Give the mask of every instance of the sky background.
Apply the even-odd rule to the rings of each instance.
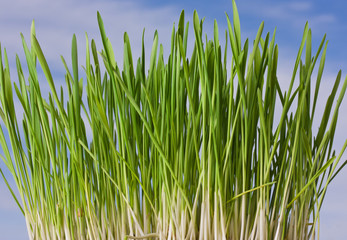
[[[102,47],[98,29],[96,13],[100,11],[104,21],[106,31],[113,45],[117,61],[122,62],[123,44],[123,32],[128,32],[133,50],[134,60],[140,55],[142,31],[145,27],[145,39],[148,58],[154,32],[157,28],[159,35],[159,42],[163,44],[166,54],[169,52],[170,40],[173,23],[177,22],[182,9],[184,9],[192,31],[192,17],[194,9],[198,10],[199,18],[205,17],[204,28],[210,39],[212,35],[214,18],[218,23],[221,39],[227,26],[225,11],[232,18],[232,7],[231,0],[197,1],[180,0],[172,1],[146,0],[115,1],[109,0],[65,0],[55,1],[33,0],[12,0],[1,2],[0,15],[0,40],[2,49],[6,47],[10,63],[12,79],[16,79],[15,60],[15,53],[24,62],[24,57],[20,35],[21,31],[29,43],[31,21],[35,19],[37,37],[45,54],[49,65],[53,70],[54,80],[64,82],[64,69],[60,59],[60,55],[64,56],[69,66],[70,60],[70,49],[72,36],[75,32],[78,41],[79,55],[79,65],[84,65],[85,39],[86,31],[90,39],[95,38],[99,51]],[[329,41],[326,60],[326,65],[322,82],[320,100],[322,101],[318,106],[317,117],[322,115],[323,108],[337,74],[341,68],[343,81],[347,72],[347,18],[345,12],[347,5],[346,0],[333,0],[328,2],[319,0],[312,1],[254,0],[237,0],[241,23],[242,41],[248,38],[253,41],[261,21],[265,22],[264,33],[273,32],[277,27],[276,42],[279,46],[279,62],[278,75],[281,86],[288,86],[295,59],[300,43],[304,26],[307,20],[312,29],[313,45],[314,52],[317,48],[325,32]],[[334,180],[330,186],[321,211],[321,239],[345,239],[347,235],[347,169],[344,169]],[[26,227],[24,219],[1,178],[0,183],[0,239],[27,239]],[[347,136],[347,129],[343,126],[347,121],[347,98],[342,105],[336,133],[335,149],[340,150]],[[189,41],[191,47],[194,39],[191,33]],[[47,89],[47,85],[43,80],[42,87]],[[1,162],[0,166],[3,170],[5,165]],[[345,154],[342,160],[347,159]],[[4,174],[9,177],[8,171]],[[13,187],[13,181],[9,180]]]

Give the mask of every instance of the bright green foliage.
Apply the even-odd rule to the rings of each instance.
[[[220,46],[218,26],[215,21],[213,39],[204,41],[202,23],[195,11],[193,19],[195,42],[191,57],[187,58],[188,23],[184,21],[184,11],[180,17],[177,30],[173,28],[170,56],[164,61],[164,50],[155,31],[148,72],[145,68],[145,51],[143,41],[141,57],[134,63],[128,34],[124,34],[123,70],[118,67],[110,41],[107,37],[100,14],[98,18],[103,47],[99,53],[94,41],[87,41],[85,68],[86,79],[79,79],[76,36],[72,41],[72,73],[65,62],[67,93],[58,93],[49,67],[36,37],[33,23],[30,50],[22,36],[29,76],[24,76],[21,63],[17,57],[18,86],[14,84],[15,92],[24,110],[23,122],[18,123],[14,105],[12,85],[6,51],[0,52],[0,114],[3,122],[0,133],[0,140],[3,151],[2,158],[15,180],[21,199],[14,197],[25,216],[30,239],[223,239],[308,239],[318,234],[319,213],[328,185],[339,171],[336,167],[347,144],[347,140],[337,157],[332,149],[339,108],[347,86],[346,77],[336,103],[335,99],[341,78],[339,73],[327,102],[317,135],[313,136],[312,127],[327,48],[324,37],[315,56],[311,52],[311,31],[306,24],[289,87],[284,93],[277,78],[278,47],[275,43],[275,34],[263,36],[263,22],[260,26],[254,42],[241,43],[241,29],[235,2],[233,2],[233,22],[227,17],[228,27],[225,50]],[[48,99],[42,98],[37,69],[40,65],[51,88]],[[321,55],[315,87],[311,81],[312,72]],[[230,44],[232,52],[231,66],[227,66],[227,49]],[[92,132],[92,142],[87,141],[87,131]],[[298,88],[294,88],[294,79],[299,79]],[[87,102],[82,102],[82,94],[87,94]],[[105,74],[100,71],[102,63],[106,69]],[[6,141],[3,126],[9,134]],[[281,112],[275,113],[276,102]],[[83,111],[88,122],[82,120]],[[277,125],[275,116],[281,116]],[[316,88],[311,97],[311,88]]]

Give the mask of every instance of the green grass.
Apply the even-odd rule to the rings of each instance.
[[[103,47],[99,52],[93,39],[91,43],[86,35],[86,57],[83,70],[79,67],[76,36],[72,40],[72,69],[63,61],[66,71],[65,79],[67,92],[57,89],[52,75],[32,25],[30,47],[22,37],[28,71],[23,70],[20,60],[16,57],[18,84],[12,83],[6,51],[0,47],[0,113],[2,120],[0,141],[3,152],[2,158],[14,179],[21,199],[17,199],[1,170],[2,175],[25,217],[30,239],[259,239],[310,239],[319,236],[319,213],[329,184],[346,162],[338,164],[347,145],[347,140],[338,154],[333,151],[333,143],[339,110],[347,85],[347,77],[340,91],[341,71],[339,72],[324,109],[316,136],[312,128],[313,121],[319,121],[315,113],[327,48],[325,35],[314,56],[312,46],[311,31],[306,23],[288,90],[281,88],[277,75],[278,47],[275,43],[275,33],[264,35],[262,22],[254,41],[241,42],[241,29],[236,5],[234,1],[232,22],[227,15],[228,30],[221,37],[215,21],[213,40],[205,38],[198,14],[194,11],[193,22],[195,41],[191,56],[187,57],[188,24],[182,11],[177,27],[172,30],[170,55],[164,60],[164,49],[158,42],[158,33],[155,32],[150,57],[149,69],[146,69],[144,41],[140,58],[134,62],[128,35],[124,34],[123,70],[117,65],[111,43],[106,34],[101,16],[97,15]],[[49,98],[42,97],[37,70],[42,69],[50,87]],[[22,121],[18,123],[14,101],[13,87],[24,111]],[[219,37],[225,38],[225,48],[220,45]],[[92,131],[92,141],[87,140],[87,131]],[[313,79],[313,70],[317,69],[317,78]],[[231,46],[232,56],[226,56]],[[81,71],[85,72],[85,79],[80,77]],[[87,102],[81,101],[86,94]]]

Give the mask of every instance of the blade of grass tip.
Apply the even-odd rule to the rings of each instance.
[[[237,45],[237,41],[236,41],[234,36],[232,26],[229,17],[227,13],[225,13],[226,15],[228,27],[228,30],[230,41],[232,52],[233,58],[235,62],[236,65],[239,65],[239,60],[238,58],[240,53],[238,48]]]
[[[184,36],[183,41],[184,51],[186,55],[187,52],[187,46],[188,38],[189,26],[189,22],[186,23],[186,24]]]
[[[307,50],[306,57],[307,58],[309,57],[310,59],[305,61],[310,65],[307,65],[305,66],[306,70],[306,78],[304,87],[305,86],[310,86],[310,82],[311,76],[316,63],[324,44],[325,40],[325,35],[323,38],[320,44],[316,54],[312,62],[311,55],[311,47],[312,43],[311,36],[311,31],[309,31],[308,37],[306,45]],[[304,91],[308,91],[307,93],[309,97],[310,95],[310,87]],[[309,98],[307,101],[310,103],[310,97]]]
[[[142,76],[144,80],[145,78],[145,45],[144,41],[145,29],[143,29],[142,37],[141,50],[141,58]]]
[[[6,48],[4,48],[4,56],[5,68],[5,72],[7,70],[9,77],[10,75],[10,71],[8,59]]]
[[[13,104],[12,91],[9,69],[6,51],[6,49],[4,49],[4,60],[5,68],[3,68],[2,53],[1,48],[0,51],[0,71],[1,69],[0,76],[0,81],[1,87],[0,91],[2,92],[1,96],[1,100],[3,105],[4,111],[4,117],[5,115],[4,122],[8,121],[5,119],[7,116],[7,114],[9,114],[11,123],[13,126],[14,122],[14,108]]]
[[[270,64],[268,77],[266,85],[268,85],[265,94],[266,98],[265,102],[266,108],[270,111],[268,120],[269,128],[270,131],[273,131],[274,118],[275,112],[277,93],[276,95],[277,71],[278,53],[278,49],[277,45],[274,45],[274,43],[275,39],[273,35],[273,38],[270,44],[269,54],[270,56],[272,52],[272,56],[269,64]]]
[[[89,41],[87,33],[85,33],[86,47],[86,64],[85,69],[87,80],[87,84],[90,80],[91,81],[92,74],[91,71],[90,54],[90,50]]]
[[[6,68],[4,72],[4,80],[3,84],[4,89],[5,99],[6,110],[10,116],[10,121],[11,119],[12,124],[16,124],[16,115],[14,106],[13,97],[12,85],[9,73],[9,68]],[[6,60],[6,57],[5,58]]]
[[[33,43],[33,37],[36,36],[35,23],[35,22],[33,19],[31,26],[31,30],[30,34],[31,38],[31,52],[33,56],[34,65],[36,66],[37,58],[36,59],[36,54],[34,50]]]
[[[201,33],[202,35],[201,31],[199,18],[198,14],[196,10],[194,10],[193,19],[194,30],[197,43],[197,48],[198,52],[203,51],[203,48],[201,40]]]
[[[223,65],[222,63],[223,69],[223,78],[227,79],[227,61],[228,57],[227,59],[228,47],[228,34],[226,29],[225,31],[225,43],[224,52]]]
[[[313,104],[311,115],[311,121],[312,121],[314,116],[316,106],[318,95],[319,90],[321,81],[324,68],[325,65],[326,53],[328,42],[329,41],[327,41],[324,48],[321,58],[319,67],[317,77],[315,89]],[[311,122],[311,123],[312,126],[312,122]]]
[[[178,27],[177,33],[182,37],[183,40],[184,37],[184,29],[185,21],[184,23],[185,17],[184,10],[182,10],[179,18]]]
[[[234,38],[233,32],[229,18],[227,14],[226,13],[229,31],[229,35],[231,44],[232,52],[235,63],[236,70],[238,77],[238,82],[240,87],[241,93],[242,102],[244,110],[246,110],[246,106],[245,87],[245,81],[244,76],[241,70],[240,61],[243,57],[242,52],[241,53],[239,48],[238,50],[237,44],[235,41],[235,36]],[[258,32],[259,34],[259,30],[260,30],[259,28]]]
[[[77,47],[77,43],[76,36],[74,33],[72,41],[72,46],[71,55],[72,59],[73,77],[74,77],[73,82],[74,96],[73,94],[74,102],[74,112],[75,114],[76,128],[75,130],[76,138],[79,138],[80,126],[80,100],[81,102],[80,93],[79,83],[78,72],[78,62]]]
[[[241,51],[241,33],[240,20],[236,4],[235,0],[233,0],[232,3],[233,12],[233,16],[234,32],[236,41],[236,45],[239,51]]]
[[[309,29],[308,36],[307,35],[306,49],[305,64],[305,68],[308,69],[311,64],[312,58],[311,60],[312,44],[312,36],[311,29]]]
[[[249,55],[248,61],[247,78],[251,78],[252,76],[251,72],[253,71],[254,64],[252,64],[256,56],[256,54],[259,48],[259,44],[261,39],[261,37],[264,27],[264,22],[262,22],[258,29],[258,30],[255,41],[254,42],[253,49],[250,56]]]
[[[133,96],[134,96],[135,90],[135,85],[133,82],[134,77],[133,64],[133,60],[132,55],[130,42],[128,34],[125,31],[124,36],[124,56],[123,66],[125,74],[124,75],[125,81],[129,89]]]
[[[112,63],[111,64],[110,68],[111,67],[115,68],[116,67],[116,63],[114,57],[113,51],[110,43],[108,38],[106,36],[103,20],[102,21],[101,15],[98,10],[97,15],[98,23],[101,36],[104,47],[106,54],[107,60],[108,58],[108,63]]]
[[[53,95],[53,97],[57,105],[60,112],[60,113],[64,113],[65,112],[59,100],[56,90],[52,75],[45,58],[41,48],[37,39],[34,35],[32,39],[33,43],[32,44],[41,66],[44,73],[48,82]],[[63,116],[63,121],[66,128],[68,125],[66,120]]]
[[[344,83],[342,87],[338,98],[336,103],[333,115],[332,120],[330,123],[330,125],[329,130],[333,129],[335,130],[336,123],[340,106],[345,95],[346,90],[347,86],[347,75],[344,82]]]
[[[328,98],[322,117],[319,127],[317,135],[315,140],[315,144],[318,145],[323,137],[324,133],[326,130],[328,123],[330,114],[332,109],[333,103],[334,100],[340,83],[341,77],[341,70],[340,70],[337,76],[332,90]]]
[[[158,45],[158,33],[159,32],[155,31],[154,36],[152,47],[152,49],[150,57],[150,65],[149,72],[148,76],[150,77],[154,77],[152,75],[154,74],[154,70],[156,61]]]
[[[21,34],[22,44],[25,54],[27,65],[31,79],[31,86],[35,85],[36,88],[37,82],[37,73],[36,69],[35,64],[32,58],[32,53],[30,53],[30,52],[25,41],[23,34]],[[33,41],[35,40],[32,40],[32,47],[33,45]],[[33,52],[35,52],[34,50]]]

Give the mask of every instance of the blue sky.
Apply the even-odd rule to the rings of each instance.
[[[146,28],[146,46],[150,48],[154,30],[158,29],[160,42],[168,49],[173,23],[177,22],[181,10],[185,9],[187,20],[191,22],[193,10],[197,10],[200,18],[205,17],[205,31],[211,36],[214,19],[217,19],[221,34],[225,32],[226,26],[225,11],[232,17],[231,0],[216,0],[212,1],[198,0],[189,1],[185,0],[172,1],[146,0],[115,1],[109,0],[67,0],[55,1],[33,0],[13,0],[2,2],[0,10],[0,40],[2,48],[6,47],[11,65],[11,76],[15,78],[15,54],[18,53],[20,58],[24,61],[20,35],[21,31],[28,41],[31,22],[35,18],[37,36],[46,55],[49,64],[53,69],[55,80],[60,81],[64,79],[63,66],[60,59],[60,55],[64,56],[69,64],[71,39],[73,34],[77,36],[80,55],[80,65],[84,64],[85,32],[87,32],[90,39],[95,38],[97,46],[101,47],[96,16],[97,9],[102,14],[107,32],[114,47],[117,61],[122,61],[123,43],[123,34],[126,30],[130,37],[134,55],[139,57],[142,29]],[[252,41],[261,22],[265,21],[265,32],[272,32],[277,27],[276,41],[279,46],[279,64],[278,75],[281,85],[286,86],[290,78],[295,56],[300,43],[304,26],[307,20],[312,30],[314,47],[316,50],[325,32],[329,41],[325,72],[323,76],[321,99],[326,100],[338,70],[342,69],[342,76],[345,77],[347,72],[347,49],[345,44],[347,40],[347,18],[345,14],[347,3],[343,0],[324,1],[320,0],[311,1],[255,0],[236,0],[241,20],[241,30],[244,40],[249,37]],[[344,169],[331,185],[321,211],[321,239],[344,239],[347,234],[347,209],[345,205],[347,197],[347,169]],[[2,179],[0,179],[0,239],[27,239],[25,222],[18,209],[14,203]],[[339,119],[340,123],[336,133],[335,149],[339,150],[347,136],[347,130],[343,125],[347,120],[347,99],[345,99]],[[323,109],[317,109],[317,114],[322,113]],[[0,162],[0,167],[4,169],[4,164]],[[189,41],[193,41],[192,33]],[[42,86],[47,87],[43,81]]]

